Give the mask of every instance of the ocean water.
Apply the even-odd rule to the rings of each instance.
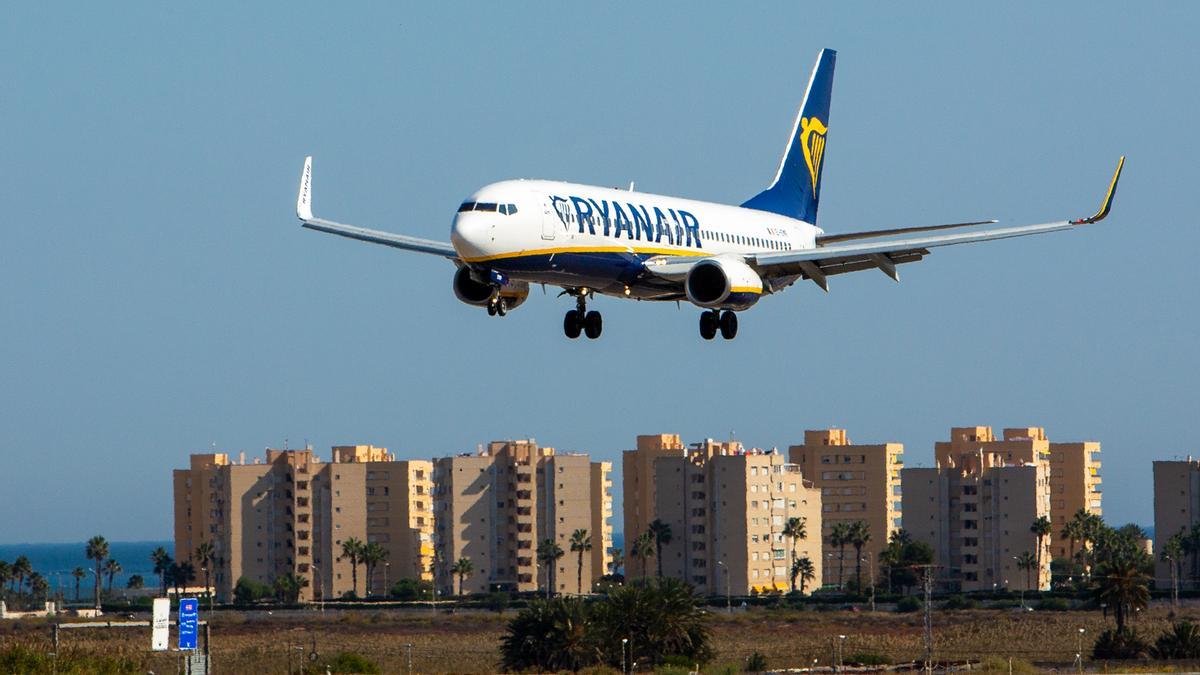
[[[53,590],[63,589],[68,600],[74,599],[75,579],[69,575],[77,567],[94,570],[94,562],[86,558],[86,542],[73,543],[37,544],[0,544],[0,560],[10,563],[19,556],[23,555],[29,558],[33,568],[48,580]],[[161,546],[173,555],[175,545],[170,541],[149,541],[145,542],[109,542],[109,556],[121,564],[123,571],[114,577],[113,590],[124,589],[130,575],[140,574],[145,578],[147,586],[153,587],[158,583],[150,556],[153,551]],[[90,597],[94,584],[92,572],[80,582],[81,598]],[[107,576],[103,581],[107,588]]]

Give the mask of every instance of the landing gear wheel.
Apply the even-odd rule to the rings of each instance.
[[[487,305],[487,312],[489,316],[496,316],[497,312],[496,303],[492,302]]]
[[[727,310],[721,313],[719,322],[720,326],[720,330],[723,338],[730,341],[736,337],[738,329],[738,320],[736,315],[733,311]]]
[[[502,317],[506,316],[508,308],[508,301],[503,298],[496,301],[496,312],[498,316]]]
[[[584,318],[584,329],[586,336],[590,339],[596,339],[602,334],[602,317],[600,313],[596,311],[588,311]]]
[[[583,326],[579,314],[576,310],[570,310],[565,314],[563,326],[565,335],[570,339],[575,339],[579,337]]]
[[[718,319],[716,311],[706,311],[701,314],[699,325],[701,337],[706,340],[711,340],[715,337],[718,327]]]

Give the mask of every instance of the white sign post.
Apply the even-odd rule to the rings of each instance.
[[[154,598],[153,603],[152,626],[152,643],[151,650],[156,651],[165,651],[169,649],[170,598]]]

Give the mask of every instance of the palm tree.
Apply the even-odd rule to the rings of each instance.
[[[1026,574],[1026,589],[1033,589],[1031,578],[1031,573],[1035,568],[1039,569],[1039,578],[1040,576],[1040,568],[1036,567],[1038,566],[1037,557],[1028,551],[1023,551],[1017,558],[1017,565],[1018,569],[1025,570]]]
[[[830,546],[838,548],[838,589],[844,589],[843,580],[844,567],[843,563],[844,559],[844,548],[849,542],[850,527],[846,522],[838,522],[833,524],[830,535]]]
[[[165,575],[172,586],[175,589],[177,598],[181,597],[186,588],[196,577],[194,565],[190,561],[186,561],[182,563],[171,563],[170,567]]]
[[[26,556],[22,555],[17,557],[12,564],[12,578],[15,583],[15,589],[18,594],[23,593],[24,579],[33,573],[32,564]]]
[[[803,556],[795,561],[793,567],[798,569],[798,573],[800,580],[800,586],[799,590],[802,595],[805,591],[807,583],[815,580],[815,567],[811,559],[807,556]],[[794,576],[797,573],[793,572]]]
[[[194,557],[198,565],[199,564],[204,575],[205,592],[209,600],[209,609],[212,609],[213,594],[210,589],[211,585],[210,581],[211,577],[212,568],[216,558],[214,546],[209,542],[203,540],[197,547]]]
[[[47,597],[47,593],[49,589],[49,583],[40,573],[34,572],[30,574],[29,583],[31,595],[35,600],[40,597],[44,602]]]
[[[856,587],[858,593],[862,593],[861,566],[863,546],[870,541],[871,537],[869,526],[865,521],[859,520],[854,522],[850,525],[849,532],[849,539],[855,550],[856,554]]]
[[[586,529],[581,528],[575,530],[570,539],[570,551],[577,553],[577,593],[582,595],[582,572],[583,560],[585,552],[592,550],[591,536]]]
[[[151,553],[151,559],[154,565],[153,570],[159,577],[162,598],[167,596],[168,581],[167,576],[173,562],[171,557],[162,547],[158,547]]]
[[[472,561],[468,558],[462,557],[449,568],[452,575],[457,575],[459,584],[459,596],[463,596],[463,588],[465,578],[473,573],[474,569]]]
[[[109,553],[109,544],[103,536],[96,535],[88,541],[85,552],[88,559],[94,561],[95,565],[95,578],[94,595],[95,609],[100,610],[100,602],[101,580],[103,572],[103,564]]]
[[[114,577],[118,574],[123,571],[122,565],[114,559],[110,558],[106,562],[104,569],[107,578],[109,595],[111,596]]]
[[[388,556],[389,552],[380,543],[374,542],[366,545],[360,553],[360,561],[365,565],[367,574],[366,587],[366,594],[370,597],[373,584],[374,573],[379,563],[384,562]]]
[[[670,525],[658,519],[649,523],[648,530],[653,538],[655,546],[655,553],[657,560],[657,576],[661,579],[663,576],[663,562],[662,549],[672,541],[672,533]]]
[[[1045,516],[1040,516],[1031,524],[1030,531],[1036,536],[1037,540],[1036,562],[1038,573],[1040,588],[1040,577],[1042,569],[1042,558],[1044,547],[1045,538],[1052,535],[1053,529],[1050,519]]]
[[[139,589],[143,588],[144,584],[144,579],[142,575],[135,574],[131,575],[127,582],[127,589]]]
[[[352,568],[352,594],[357,597],[357,568],[362,560],[362,555],[364,551],[364,544],[357,538],[351,537],[344,541],[341,548],[341,558],[349,561]]]
[[[1172,593],[1172,603],[1174,607],[1178,607],[1178,585],[1179,569],[1183,555],[1184,547],[1182,533],[1179,533],[1169,538],[1164,545],[1160,555],[1162,561],[1168,563],[1171,575]]]
[[[655,547],[653,537],[650,532],[643,532],[633,540],[629,553],[630,557],[641,559],[641,575],[644,579],[647,575],[647,558],[655,556]]]
[[[71,574],[75,581],[75,601],[79,603],[80,597],[80,588],[82,580],[86,577],[87,572],[81,567],[75,567]]]
[[[547,571],[547,586],[546,593],[548,599],[557,589],[555,582],[556,578],[556,562],[565,555],[563,549],[552,539],[548,538],[539,543],[537,550],[537,560]]]
[[[624,562],[623,549],[619,547],[615,547],[611,549],[610,574],[614,575],[618,573],[618,570],[622,569]]]
[[[792,517],[788,519],[782,532],[783,535],[791,540],[791,555],[792,567],[795,568],[795,564],[797,560],[796,551],[796,545],[798,540],[806,538],[806,520],[801,517]],[[791,590],[796,591],[796,573],[791,574]]]
[[[1134,554],[1117,556],[1101,564],[1093,577],[1093,592],[1097,601],[1105,603],[1113,609],[1118,633],[1123,633],[1128,616],[1134,611],[1145,608],[1149,600],[1148,579],[1142,569],[1148,558],[1144,553],[1136,552]]]
[[[1069,540],[1069,554],[1068,559],[1073,566],[1075,559],[1076,544],[1084,537],[1082,522],[1074,518],[1066,523],[1060,532],[1060,539],[1065,539]]]

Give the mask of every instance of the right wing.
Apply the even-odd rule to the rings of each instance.
[[[312,211],[312,157],[308,156],[305,160],[297,201],[297,216],[302,222],[302,227],[318,231],[376,244],[407,250],[438,255],[457,261],[459,255],[449,243],[402,235],[342,224],[314,217]]]

